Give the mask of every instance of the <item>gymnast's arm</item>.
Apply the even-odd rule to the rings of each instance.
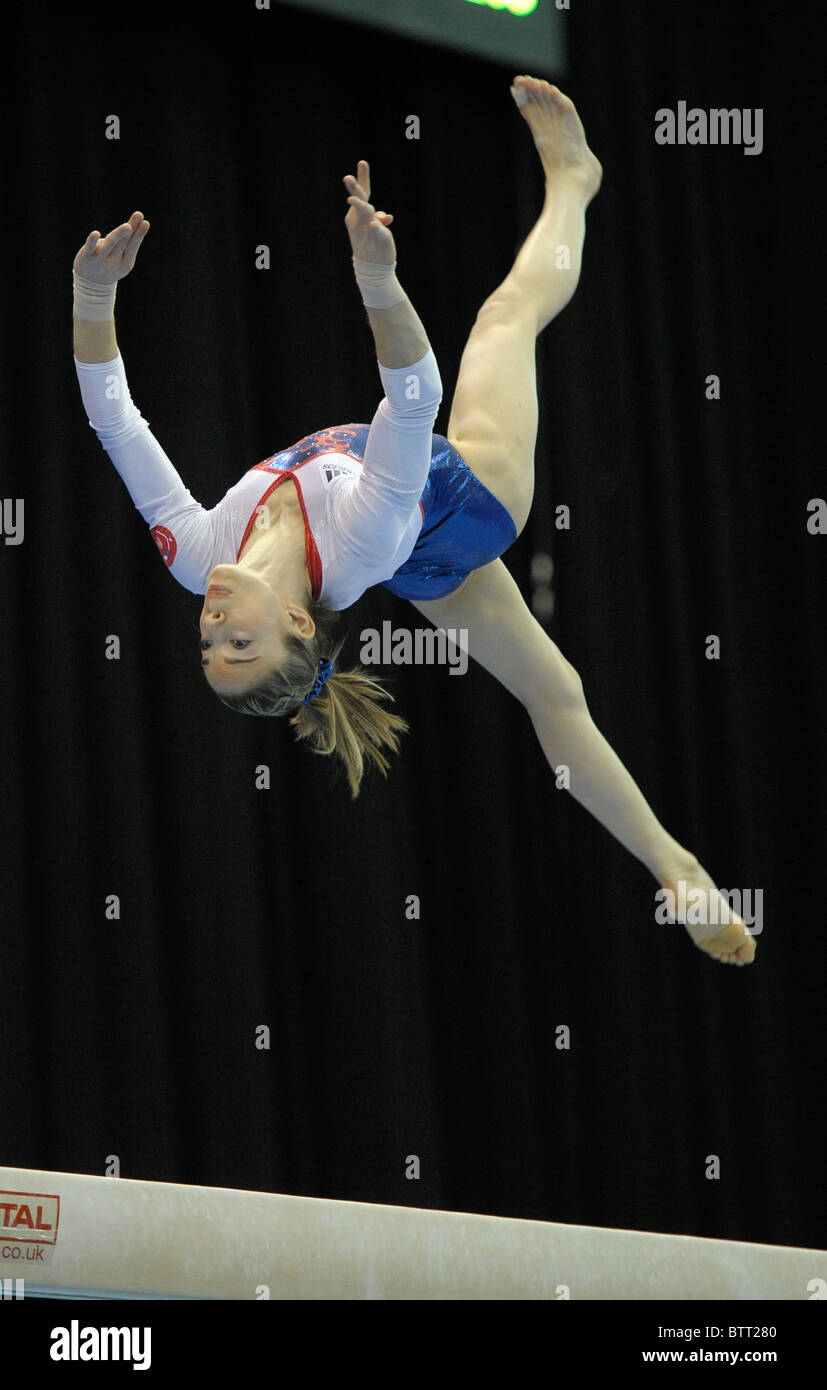
[[[436,359],[421,321],[395,276],[396,248],[388,225],[393,215],[377,212],[370,203],[370,171],[366,161],[359,161],[359,177],[346,176],[350,207],[345,220],[353,251],[354,267],[375,342],[378,369],[385,393],[372,421],[359,480],[338,495],[335,519],[338,530],[367,561],[394,555],[424,490],[430,467],[432,431],[442,397],[442,385]]]
[[[73,334],[76,372],[89,423],[119,473],[139,513],[151,528],[164,525],[164,534],[154,534],[173,576],[192,592],[202,593],[202,578],[211,566],[215,540],[211,516],[192,496],[131,398],[115,333],[114,304],[116,285],[131,269],[150,223],[134,212],[131,219],[102,238],[93,231],[75,258],[73,279],[75,292]]]

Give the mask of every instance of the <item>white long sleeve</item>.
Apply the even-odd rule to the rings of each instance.
[[[355,484],[337,495],[333,522],[340,540],[373,567],[396,555],[426,484],[430,468],[432,433],[442,396],[442,384],[435,356],[430,347],[424,357],[412,366],[393,370],[377,363],[385,394],[374,416],[366,443],[362,470]]]
[[[84,405],[91,426],[125,484],[137,509],[150,528],[162,554],[169,543],[165,531],[174,537],[175,554],[168,566],[174,577],[192,592],[201,592],[202,575],[218,562],[212,559],[221,540],[216,527],[217,517],[196,501],[131,399],[121,354],[105,363],[84,363],[74,359]]]

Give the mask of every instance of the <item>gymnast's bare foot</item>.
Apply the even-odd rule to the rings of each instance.
[[[673,874],[664,875],[662,886],[671,896],[668,900],[668,921],[679,921],[686,929],[695,944],[709,955],[723,963],[743,965],[753,962],[756,950],[756,943],[741,917],[721,894],[711,878],[695,859]]]
[[[545,171],[547,184],[554,184],[565,178],[579,182],[588,203],[598,191],[602,178],[602,166],[588,146],[582,124],[572,101],[547,81],[524,75],[515,77],[511,93],[531,131]]]

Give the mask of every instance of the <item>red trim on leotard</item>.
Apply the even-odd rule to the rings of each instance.
[[[310,525],[300,483],[295,474],[299,469],[319,457],[324,456],[322,452],[304,460],[293,468],[282,472],[260,498],[248,522],[238,549],[236,563],[239,559],[253,526],[257,510],[273,491],[287,479],[292,479],[296,487],[305,526],[305,547],[308,570],[312,588],[312,597],[316,600],[321,592],[323,581],[323,568],[321,558]],[[256,465],[250,471],[261,469],[263,465]]]
[[[288,470],[284,470],[260,498],[246,526],[237,554],[236,564],[239,559],[253,526],[257,510],[277,486],[290,477],[295,483],[305,526],[305,544],[307,564],[312,587],[312,597],[316,600],[321,592],[323,581],[323,568],[321,558],[310,525],[299,480],[295,475],[298,469],[318,458],[337,451],[322,450]],[[270,460],[268,458],[248,471],[266,470],[265,466]],[[420,500],[418,504],[424,525],[425,514],[423,505]],[[353,459],[362,464],[363,460]]]

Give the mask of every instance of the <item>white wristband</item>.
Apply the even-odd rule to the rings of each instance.
[[[353,256],[354,273],[361,294],[364,306],[368,308],[387,308],[403,301],[407,297],[395,275],[396,263],[386,264],[366,262]]]
[[[101,284],[80,277],[73,270],[73,282],[74,292],[73,311],[75,316],[81,320],[95,322],[105,322],[113,318],[117,283]]]

